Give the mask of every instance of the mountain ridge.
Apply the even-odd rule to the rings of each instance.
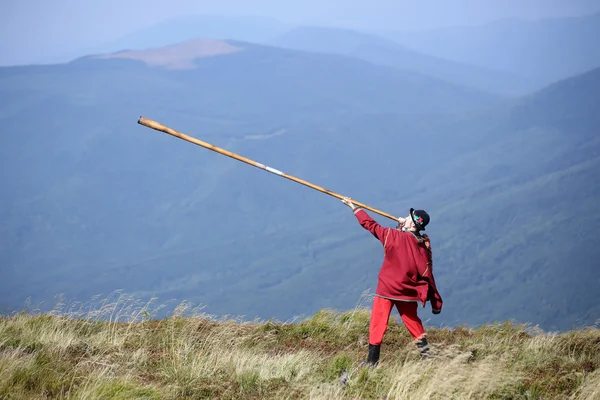
[[[313,26],[302,26],[294,29],[268,42],[267,44],[292,49],[344,55],[361,59],[383,65],[392,66],[400,69],[417,71],[444,80],[470,86],[476,88],[504,94],[521,94],[534,88],[521,77],[499,71],[451,61],[441,58],[421,53],[401,45],[393,40],[349,29],[332,28]]]
[[[600,58],[593,38],[600,35],[600,12],[577,17],[558,18],[535,21],[511,20],[502,20],[479,26],[442,28],[426,31],[387,33],[380,33],[386,37],[415,50],[447,59],[485,67],[491,67],[526,77],[536,83],[539,87],[548,85],[555,81],[575,75],[600,66]]]

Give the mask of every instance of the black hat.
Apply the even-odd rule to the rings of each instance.
[[[430,222],[430,217],[428,213],[426,211],[422,210],[416,210],[412,208],[410,208],[410,214],[416,226],[421,230],[425,230],[425,226]]]

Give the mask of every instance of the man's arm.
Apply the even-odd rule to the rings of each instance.
[[[437,288],[431,267],[430,266],[429,295],[429,299],[431,303],[432,311],[433,314],[439,314],[441,311],[443,303],[442,299]]]
[[[378,223],[371,217],[367,213],[363,208],[357,207],[353,212],[359,222],[361,226],[370,232],[379,240],[384,244],[386,232],[385,231],[390,228],[385,228]],[[389,232],[386,234],[389,235]]]
[[[372,218],[367,214],[365,210],[360,207],[354,205],[348,197],[341,201],[352,209],[354,214],[359,222],[361,226],[370,232],[379,240],[385,245],[385,236],[391,232],[384,232],[390,228],[385,228],[379,224]]]
[[[432,268],[432,263],[429,259],[425,268],[424,272],[420,274],[422,278],[428,282],[428,299],[431,303],[432,310],[433,314],[439,314],[441,311],[443,303],[441,296],[437,288]]]

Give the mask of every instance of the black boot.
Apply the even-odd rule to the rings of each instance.
[[[380,355],[380,345],[375,345],[369,344],[369,349],[368,354],[367,365],[374,366],[376,366],[378,363]]]
[[[417,341],[416,344],[421,356],[425,357],[429,356],[429,346],[426,337],[423,337],[423,338]]]

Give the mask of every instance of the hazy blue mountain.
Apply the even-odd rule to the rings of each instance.
[[[293,28],[293,26],[269,17],[202,15],[191,15],[171,18],[150,27],[133,32],[117,40],[88,48],[75,53],[59,55],[53,60],[43,60],[44,63],[58,63],[67,62],[86,55],[109,53],[126,50],[152,48],[170,45],[174,43],[186,41],[201,37],[225,40],[237,40],[249,42],[263,43]]]
[[[526,79],[517,75],[498,71],[491,68],[476,67],[468,64],[451,61],[417,52],[388,39],[351,30],[334,28],[318,27],[300,27],[292,30],[268,42],[272,45],[306,51],[344,55],[358,58],[378,64],[390,66],[404,70],[413,70],[445,80],[476,88],[503,94],[523,94],[532,90],[536,86]]]
[[[169,69],[134,60],[85,58],[66,65],[0,68],[0,122],[4,128],[0,140],[0,220],[1,299],[4,307],[21,308],[29,296],[34,306],[60,293],[80,302],[121,288],[145,299],[157,294],[159,302],[187,300],[204,305],[210,313],[288,319],[327,307],[352,309],[365,290],[374,290],[382,257],[381,245],[358,225],[352,213],[338,200],[218,154],[137,124],[140,114],[188,134],[402,217],[412,206],[430,211],[436,277],[446,305],[440,317],[421,310],[426,324],[472,324],[509,319],[540,324],[547,329],[568,329],[577,324],[592,324],[600,315],[598,211],[600,160],[597,109],[600,70],[574,77],[518,100],[499,104],[495,98],[427,77],[350,58],[234,43],[245,50],[219,56],[197,58],[192,69]],[[385,226],[394,222],[375,216]]]
[[[444,28],[420,32],[398,32],[386,35],[402,44],[415,50],[447,59],[484,67],[498,69],[526,77],[532,81],[547,84],[600,66],[600,53],[597,39],[600,35],[600,12],[589,16],[531,21],[507,19],[480,26]]]

